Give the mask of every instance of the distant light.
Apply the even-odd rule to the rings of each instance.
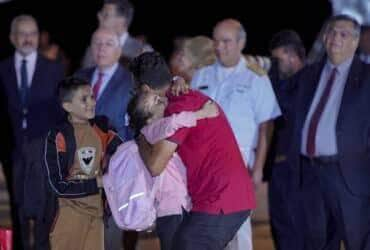
[[[330,0],[332,5],[332,11],[334,15],[342,14],[346,14],[351,16],[357,20],[360,24],[366,25],[370,25],[370,1],[366,0]]]
[[[12,1],[13,0],[0,0],[0,4]]]

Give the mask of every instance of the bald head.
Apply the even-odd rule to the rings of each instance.
[[[236,34],[238,39],[244,39],[246,43],[247,34],[243,26],[238,20],[229,18],[230,19],[225,19],[217,23],[214,29],[214,32],[216,28],[222,27],[227,29],[234,30]]]
[[[232,67],[236,65],[239,61],[241,57],[243,48],[244,48],[246,40],[246,33],[244,28],[238,20],[232,19],[226,19],[218,23],[217,23],[213,31],[213,36],[215,47],[215,51],[218,59],[221,64],[226,67]]]
[[[112,66],[117,63],[119,59],[121,54],[121,50],[119,38],[118,34],[114,31],[110,29],[99,28],[93,33],[91,41],[91,45],[93,57],[96,64],[101,70],[103,70]]]

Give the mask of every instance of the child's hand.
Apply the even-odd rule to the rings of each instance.
[[[209,100],[203,105],[201,109],[196,112],[196,115],[197,119],[209,118],[213,118],[218,116],[219,114],[219,110],[217,104],[211,100]]]
[[[189,84],[187,84],[184,78],[177,76],[175,76],[173,80],[173,82],[171,88],[171,93],[176,96],[183,95],[181,94],[186,94],[188,93],[190,88]]]

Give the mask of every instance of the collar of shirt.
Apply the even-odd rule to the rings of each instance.
[[[341,77],[346,77],[350,69],[350,67],[352,63],[354,57],[353,56],[343,62],[341,64],[337,65],[332,64],[328,59],[327,62],[325,66],[325,70],[330,74],[329,72],[331,72],[333,68],[336,68],[337,70],[337,74]]]
[[[124,32],[119,38],[121,47],[123,47],[123,46],[127,40],[128,36],[128,32]]]
[[[246,61],[242,55],[239,61],[235,66],[231,67],[225,67],[221,64],[219,60],[217,60],[216,64],[217,80],[219,83],[225,81],[234,74],[238,72],[242,72],[246,67]]]
[[[28,85],[30,88],[32,81],[33,75],[35,70],[37,57],[37,52],[35,51],[24,57],[17,51],[15,53],[15,66],[17,78],[18,87],[20,87],[21,83],[20,84],[21,78],[21,67],[22,61],[24,58],[27,62],[26,67],[27,67]]]
[[[102,71],[103,75],[103,81],[101,85],[99,90],[98,97],[100,97],[107,85],[109,81],[118,67],[118,63],[115,63],[115,64],[108,68]],[[95,85],[98,79],[99,70],[97,67],[94,71],[92,81],[92,87]]]

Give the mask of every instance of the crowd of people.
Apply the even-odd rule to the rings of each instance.
[[[11,203],[12,223],[14,249],[135,250],[139,230],[123,230],[116,218],[116,204],[110,204],[105,176],[116,168],[138,169],[150,176],[156,191],[154,196],[155,228],[162,250],[253,250],[251,218],[256,207],[255,192],[263,182],[268,181],[269,216],[275,248],[281,250],[339,250],[343,244],[349,250],[370,249],[370,118],[366,114],[370,106],[370,29],[355,17],[344,14],[334,15],[324,23],[311,52],[306,56],[306,50],[298,32],[288,29],[277,32],[270,40],[268,57],[243,55],[247,40],[247,33],[242,23],[235,19],[224,19],[215,24],[211,38],[203,35],[179,38],[168,62],[148,44],[128,34],[134,11],[133,6],[128,0],[106,0],[97,14],[99,25],[92,35],[80,68],[70,76],[65,75],[69,63],[58,46],[49,42],[48,33],[39,31],[37,20],[30,15],[15,16],[10,25],[10,40],[15,50],[12,56],[0,62],[0,111],[3,117],[1,132],[1,163],[7,180]],[[123,183],[133,181],[122,178]],[[110,161],[118,158],[126,161]]]

